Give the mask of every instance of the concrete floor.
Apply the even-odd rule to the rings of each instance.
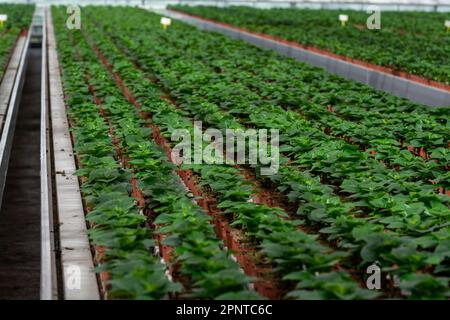
[[[14,138],[4,195],[0,213],[0,299],[39,299],[40,291],[40,158],[39,154],[40,132],[40,102],[41,52],[40,48],[31,48],[30,54]]]

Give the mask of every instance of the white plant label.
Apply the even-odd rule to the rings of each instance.
[[[444,24],[447,29],[450,29],[450,20],[446,20]]]
[[[171,19],[166,17],[162,17],[160,21],[161,25],[162,24],[165,30],[168,26],[172,25],[171,24]]]
[[[6,14],[0,14],[0,22],[4,22],[7,21],[7,17],[8,18]]]
[[[343,26],[347,23],[345,22],[348,22],[348,15],[340,14],[339,16],[339,20]]]

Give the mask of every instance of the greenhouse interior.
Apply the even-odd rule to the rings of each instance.
[[[278,300],[324,300],[448,300],[450,296],[450,0],[288,0],[8,1],[0,1],[0,300],[166,300],[182,302],[175,314],[207,316],[222,311],[190,306],[188,301],[240,300],[222,308],[229,316],[241,314],[272,315]]]

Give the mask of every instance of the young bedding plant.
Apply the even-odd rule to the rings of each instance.
[[[260,176],[260,165],[254,168],[257,181],[284,194],[297,209],[287,214],[279,208],[271,208],[248,201],[254,191],[233,166],[200,164],[190,165],[203,186],[212,190],[225,216],[235,228],[243,229],[261,254],[260,259],[268,259],[289,290],[285,298],[358,299],[381,297],[423,299],[448,297],[449,247],[449,198],[438,192],[437,186],[448,186],[448,109],[430,110],[330,75],[294,61],[215,34],[203,32],[177,22],[166,31],[156,27],[160,17],[138,9],[86,7],[83,29],[87,39],[101,51],[153,121],[168,139],[178,128],[194,134],[194,119],[225,133],[227,129],[276,128],[281,130],[279,168],[274,175]],[[139,128],[143,121],[123,98],[114,84],[106,84],[106,75],[98,78],[94,85],[104,97],[108,95],[115,97],[105,101],[105,107],[130,157],[152,207],[157,211],[166,232],[171,235],[183,221],[172,219],[170,214],[194,210],[188,199],[176,207],[161,205],[183,193],[176,183],[167,183],[174,167],[165,165],[149,142],[148,131]],[[365,290],[366,268],[376,261],[384,274],[381,293]],[[198,276],[188,260],[180,259],[181,270],[197,284],[219,277],[220,272],[212,270],[211,278]],[[103,75],[95,56],[86,48],[85,58],[91,66],[86,68],[93,74]],[[400,109],[423,119],[418,126],[397,126],[407,121]],[[386,137],[371,130],[370,122],[384,124],[383,131],[391,137],[380,146],[376,143]],[[413,155],[408,146],[425,148],[431,157],[424,159]],[[182,255],[191,259],[198,254],[192,246]],[[208,225],[207,218],[196,221],[201,225]],[[333,135],[325,130],[328,123],[332,129]],[[125,17],[133,16],[134,23],[130,23]],[[327,79],[327,89],[319,87]],[[176,247],[181,242],[168,240]],[[175,105],[160,96],[168,96]],[[209,296],[199,293],[197,297],[204,298]],[[400,281],[394,285],[393,276]],[[340,136],[339,129],[348,136]]]

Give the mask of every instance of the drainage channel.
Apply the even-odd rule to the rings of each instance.
[[[41,66],[42,50],[40,44],[33,41],[28,50],[29,57],[25,72],[25,79],[18,104],[17,117],[12,141],[0,214],[0,299],[40,299],[40,284],[41,252],[40,248],[41,228],[40,206],[41,202],[40,187],[40,128]]]

